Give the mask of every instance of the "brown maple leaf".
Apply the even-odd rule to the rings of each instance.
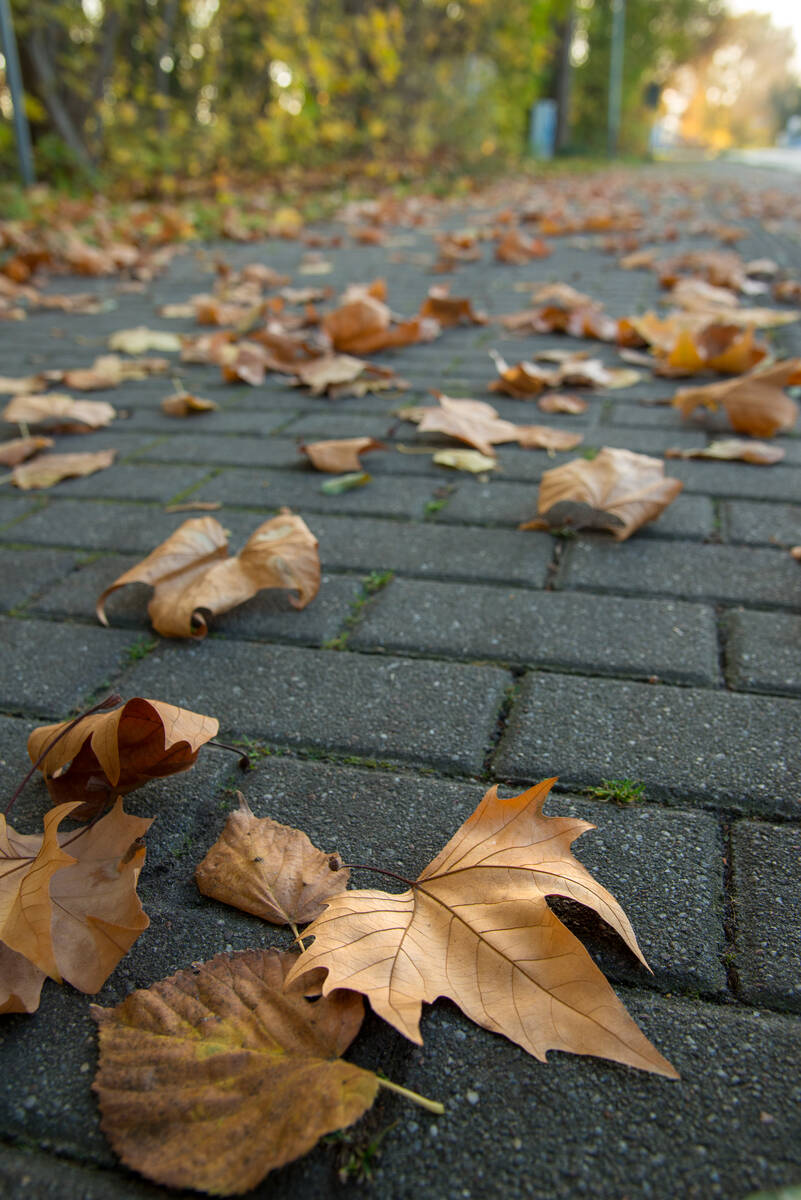
[[[538,496],[538,518],[520,525],[520,529],[560,529],[564,527],[608,529],[620,541],[625,540],[643,524],[656,518],[682,491],[681,481],[664,476],[664,465],[661,460],[622,449],[604,447],[593,460],[578,459],[543,473]]]
[[[220,956],[133,993],[113,1009],[91,1008],[99,1027],[100,1062],[93,1088],[98,1093],[102,1129],[125,1164],[164,1185],[226,1195],[243,1193],[256,1186],[268,1172],[306,1153],[322,1135],[352,1124],[372,1105],[381,1082],[374,1074],[339,1059],[356,1035],[363,1020],[363,1001],[354,991],[338,991],[310,1003],[308,997],[320,996],[320,972],[291,983],[284,981],[297,954],[267,949]]]
[[[629,922],[615,900],[568,851],[573,839],[593,826],[575,819],[544,817],[541,808],[554,780],[546,780],[520,795],[502,800],[494,786],[442,851],[402,895],[370,890],[348,891],[330,901],[325,913],[304,932],[315,939],[287,977],[291,983],[309,969],[326,968],[323,994],[341,986],[364,992],[376,1012],[412,1041],[422,1043],[419,1028],[422,1002],[448,996],[476,1023],[506,1036],[543,1061],[549,1048],[596,1055],[675,1078],[676,1071],[643,1036],[581,944],[558,919],[547,904],[547,895],[562,895],[591,907],[618,932],[632,951],[644,962]]]
[[[463,323],[481,325],[486,324],[488,319],[485,313],[474,311],[470,298],[450,296],[448,286],[432,286],[418,313],[421,318],[432,318],[444,327],[452,327]]]
[[[97,602],[96,611],[101,623],[108,625],[104,610],[105,601],[113,592],[129,583],[148,583],[156,588],[147,608],[155,630],[168,637],[204,637],[207,631],[206,613],[221,614],[244,602],[264,588],[284,588],[298,593],[289,597],[291,605],[299,609],[308,605],[317,593],[320,583],[320,565],[316,539],[301,518],[284,508],[281,514],[259,526],[235,557],[228,557],[227,533],[216,519],[210,517],[189,519],[140,563],[128,570],[103,591]]]
[[[65,979],[79,990],[96,993],[148,923],[135,890],[145,853],[141,839],[152,821],[130,816],[123,811],[121,799],[102,819],[73,833],[59,833],[60,821],[77,813],[80,803],[62,803],[45,814],[43,835],[18,835],[0,815],[0,940],[7,949],[0,961],[5,970],[0,983],[0,1011],[34,1011],[38,1004],[39,987],[45,974],[58,982]],[[19,956],[31,965],[25,967],[15,956]]]
[[[673,398],[673,405],[679,409],[684,417],[689,417],[700,405],[712,410],[723,408],[735,432],[758,437],[770,437],[795,425],[799,409],[795,401],[785,394],[784,388],[801,382],[801,357],[783,361],[732,380],[700,387],[680,389]]]
[[[216,719],[162,702],[135,697],[114,711],[94,713],[77,722],[66,722],[36,728],[28,738],[28,753],[34,764],[44,755],[39,765],[54,803],[82,801],[84,805],[72,815],[82,818],[93,815],[115,797],[126,794],[154,778],[160,778],[190,769],[195,763],[200,747],[217,735],[219,725]],[[50,742],[56,743],[44,754]]]
[[[199,890],[205,895],[279,925],[298,925],[307,923],[319,916],[330,898],[346,889],[350,875],[337,854],[320,851],[314,847],[305,833],[267,818],[256,818],[243,795],[239,791],[239,809],[230,814],[222,833],[197,868],[195,876]]]
[[[45,425],[55,432],[69,432],[84,433],[105,427],[115,418],[116,412],[112,405],[102,401],[76,400],[67,394],[51,393],[46,395],[32,394],[18,395],[11,400],[2,413],[2,419],[10,423],[25,424],[29,426]]]
[[[363,470],[359,456],[372,450],[386,449],[385,444],[371,437],[358,437],[348,439],[332,440],[301,444],[299,448],[309,459],[314,467],[319,471],[336,474]]]

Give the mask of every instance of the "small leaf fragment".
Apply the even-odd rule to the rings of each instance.
[[[664,451],[664,457],[678,459],[738,460],[757,465],[772,465],[782,460],[785,456],[785,450],[776,446],[753,440],[730,438],[714,441],[706,446],[689,449],[671,448]]]
[[[169,331],[163,331],[151,330],[143,326],[123,330],[119,330],[109,336],[108,345],[110,350],[117,351],[133,356],[145,354],[151,351],[166,352],[178,352],[181,348],[181,339],[179,335]]]
[[[373,450],[386,449],[385,444],[371,437],[366,436],[346,439],[322,441],[302,444],[299,449],[306,454],[313,466],[319,471],[335,474],[347,472],[358,472],[362,470],[360,455]]]
[[[313,973],[287,985],[285,978],[298,955],[274,950],[254,950],[218,957],[135,992],[114,1008],[91,1007],[99,1028],[100,1062],[93,1088],[98,1093],[102,1128],[122,1162],[161,1184],[223,1195],[241,1194],[256,1186],[270,1171],[306,1153],[325,1134],[354,1123],[373,1103],[380,1083],[376,1075],[339,1059],[355,1036],[363,1019],[363,999],[353,991],[337,991],[310,1004],[307,997],[320,993],[320,973]]]
[[[498,466],[496,459],[485,455],[476,450],[439,450],[433,456],[433,462],[439,465],[476,474],[481,474]]]
[[[182,418],[217,410],[219,406],[214,402],[194,395],[184,391],[179,391],[165,398],[160,405],[162,412],[169,416]]]
[[[320,487],[320,491],[328,495],[337,495],[359,487],[364,486],[370,482],[372,477],[368,473],[362,472],[354,472],[324,481]]]
[[[195,880],[202,894],[258,916],[274,924],[306,924],[322,913],[329,898],[347,889],[349,870],[342,867],[339,855],[317,850],[304,832],[266,818],[256,818],[243,795],[239,791],[239,809],[229,815],[223,832],[196,869]]]

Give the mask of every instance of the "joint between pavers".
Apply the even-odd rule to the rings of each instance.
[[[205,486],[220,474],[222,473],[223,468],[213,468],[205,477],[165,500],[163,507],[183,502],[193,494],[200,488]]]
[[[723,928],[725,940],[722,955],[722,964],[726,973],[727,986],[732,995],[740,999],[740,983],[737,965],[737,931],[735,882],[733,858],[733,822],[724,820],[719,823],[723,848]]]

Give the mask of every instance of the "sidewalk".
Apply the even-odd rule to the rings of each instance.
[[[795,430],[778,467],[682,460],[665,464],[685,489],[663,516],[620,545],[601,534],[562,539],[516,527],[534,515],[540,474],[590,447],[623,447],[651,455],[704,442],[701,429],[651,400],[673,394],[673,381],[648,379],[626,390],[592,393],[584,416],[546,416],[532,404],[487,394],[495,347],[512,363],[545,346],[582,346],[611,364],[619,361],[613,347],[543,335],[520,338],[492,325],[448,330],[435,342],[373,357],[412,382],[409,393],[319,400],[271,375],[262,388],[221,384],[217,367],[182,367],[182,381],[221,410],[179,423],[159,411],[170,384],[155,378],[96,395],[131,415],[68,449],[118,449],[112,468],[32,494],[0,484],[0,778],[8,795],[27,769],[26,740],[33,725],[64,718],[111,690],[169,701],[219,718],[223,741],[247,737],[274,749],[243,776],[224,754],[205,749],[191,772],[151,784],[125,800],[134,815],[155,816],[138,893],[152,922],[94,1000],[105,1007],[195,961],[266,942],[289,945],[282,932],[198,895],[192,876],[243,790],[256,814],[301,827],[317,846],[415,877],[496,781],[507,796],[548,775],[560,776],[547,812],[579,815],[597,826],[574,846],[575,854],[623,904],[654,973],[650,977],[599,920],[569,904],[559,905],[647,1036],[680,1070],[678,1083],[589,1057],[552,1054],[547,1065],[470,1022],[447,1000],[425,1009],[419,1049],[370,1014],[347,1057],[446,1104],[436,1119],[384,1092],[360,1126],[266,1179],[251,1195],[278,1198],[372,1194],[388,1200],[732,1199],[801,1182],[801,767],[801,567],[787,551],[801,542],[801,439]],[[0,1017],[0,1195],[79,1200],[175,1195],[121,1168],[101,1131],[92,1090],[97,1042],[86,996],[47,981],[36,1015]],[[146,618],[147,588],[131,586],[108,601],[109,630],[93,618],[98,593],[192,514],[165,514],[167,503],[217,500],[234,549],[284,503],[302,515],[319,540],[324,584],[303,613],[265,594],[214,622],[206,642],[187,644],[156,638]],[[233,267],[259,260],[304,282],[343,286],[385,276],[393,311],[415,313],[431,284],[444,282],[492,315],[524,307],[523,281],[562,280],[602,301],[614,317],[656,306],[660,292],[652,272],[622,270],[594,235],[549,238],[554,255],[519,268],[484,259],[443,277],[430,274],[432,231],[393,229],[397,244],[323,250],[335,269],[319,279],[297,275],[304,245],[289,241],[211,247]],[[3,375],[91,363],[113,331],[138,325],[195,333],[194,321],[158,318],[156,307],[210,288],[209,257],[187,252],[142,295],[116,293],[113,281],[58,280],[55,287],[114,295],[118,307],[96,317],[39,313],[1,327]],[[402,404],[428,403],[430,388],[491,401],[503,418],[582,431],[580,451],[556,455],[499,447],[500,470],[487,482],[396,451],[419,437],[390,414]],[[769,256],[801,278],[801,222],[790,223],[793,178],[736,165],[688,170],[680,187],[666,169],[664,203],[679,214],[689,206],[749,230],[736,249],[746,259]],[[334,496],[320,493],[320,478],[298,463],[296,441],[361,435],[381,437],[391,448],[369,455],[370,485]],[[389,1127],[370,1184],[339,1183],[337,1169]],[[589,800],[585,790],[611,778],[643,781],[646,801],[626,807]],[[777,218],[764,227],[742,213],[738,188],[777,188]],[[47,802],[45,788],[33,782],[14,809],[14,826],[33,831]],[[781,353],[801,355],[801,322],[776,333]],[[437,226],[474,226],[483,211],[453,209]],[[715,243],[683,233],[664,253]]]

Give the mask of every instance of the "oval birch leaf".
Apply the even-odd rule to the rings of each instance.
[[[159,701],[136,697],[114,711],[97,713],[85,718],[57,741],[39,765],[54,803],[72,801],[83,802],[76,815],[81,819],[98,811],[114,796],[126,794],[154,778],[161,778],[190,769],[195,763],[200,748],[217,734],[218,720]],[[36,762],[49,743],[72,723],[64,723],[35,728],[29,737],[27,747],[32,762]]]
[[[192,1188],[218,1195],[240,1194],[254,1188],[268,1172],[306,1153],[322,1135],[352,1124],[372,1105],[379,1085],[376,1075],[339,1059],[358,1031],[363,1017],[362,997],[351,991],[338,991],[310,1004],[306,997],[319,993],[319,976],[309,975],[287,987],[284,979],[298,955],[274,950],[255,950],[220,956],[134,993],[113,1009],[91,1008],[99,1027],[100,1061],[93,1087],[98,1094],[102,1128],[122,1162],[159,1183],[176,1188]]]
[[[522,524],[520,528],[560,528],[569,523],[573,528],[592,527],[608,527],[618,541],[625,540],[643,524],[656,518],[681,492],[683,484],[664,475],[664,465],[661,460],[622,449],[604,447],[593,460],[577,459],[544,473],[540,485],[537,511],[541,519]]]
[[[322,441],[302,444],[298,447],[308,457],[316,470],[333,474],[362,471],[362,466],[359,456],[372,450],[386,449],[385,444],[371,437],[366,436],[346,439]]]
[[[547,895],[562,895],[591,907],[618,932],[635,954],[644,962],[629,922],[617,902],[568,851],[573,840],[592,826],[571,818],[545,818],[541,808],[554,780],[550,778],[519,795],[502,800],[493,786],[475,811],[406,893],[390,894],[372,890],[347,891],[331,901],[323,915],[304,932],[315,939],[288,976],[291,982],[314,967],[328,970],[322,993],[345,985],[365,993],[376,1012],[412,1041],[421,1043],[419,1024],[422,1003],[449,996],[475,1023],[506,1036],[543,1061],[549,1048],[596,1055],[675,1078],[677,1073],[640,1032],[580,942],[561,923],[546,903]]]
[[[201,893],[278,925],[306,924],[320,915],[329,899],[347,888],[350,872],[341,866],[341,859],[337,853],[326,853],[315,848],[305,833],[267,818],[256,819],[243,795],[238,792],[240,809],[230,814],[221,835],[196,869],[195,879]]]
[[[103,451],[68,454],[47,454],[39,456],[31,461],[16,466],[11,473],[10,481],[22,490],[43,489],[54,485],[67,478],[87,476],[111,466],[116,456],[116,449],[101,450]]]

